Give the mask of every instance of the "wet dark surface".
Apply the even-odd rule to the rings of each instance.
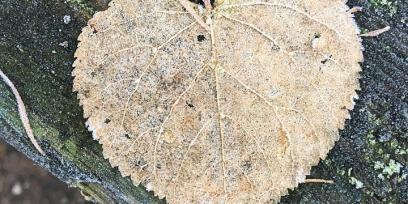
[[[53,176],[48,172],[38,166],[34,165],[32,161],[27,159],[26,156],[17,151],[0,140],[0,203],[4,204],[82,204],[87,203],[81,195],[78,190],[74,188],[70,188],[64,183]]]
[[[402,154],[408,147],[408,33],[408,1],[392,1],[392,6],[379,5],[372,3],[373,1],[358,1],[354,0],[347,3],[351,6],[364,6],[363,12],[356,14],[356,21],[363,31],[371,31],[388,26],[392,28],[389,32],[374,38],[364,38],[363,41],[365,62],[362,64],[363,70],[361,74],[361,90],[351,117],[342,133],[340,138],[326,160],[321,162],[318,166],[313,168],[312,177],[330,179],[334,180],[336,184],[303,184],[288,196],[283,199],[284,203],[298,202],[313,203],[408,203],[408,181],[405,177],[408,173],[408,153]],[[357,179],[363,186],[357,190],[355,183]],[[384,168],[380,168],[381,164],[384,164]],[[399,167],[399,173],[395,172]]]
[[[79,187],[87,195],[91,195],[95,201],[109,203],[116,201],[132,203],[136,201],[152,202],[157,201],[141,187],[134,187],[129,178],[122,178],[117,169],[111,168],[109,162],[103,158],[101,146],[92,140],[91,134],[87,131],[81,108],[76,98],[76,94],[72,92],[72,64],[74,60],[73,56],[81,28],[85,26],[87,20],[95,10],[107,7],[103,0],[86,1],[40,0],[25,1],[1,0],[0,5],[0,67],[15,84],[21,95],[28,111],[34,134],[42,141],[41,145],[48,155],[44,158],[35,150],[26,137],[19,118],[14,97],[4,83],[0,83],[0,137],[37,164],[48,170],[57,177],[70,185]]]
[[[101,202],[110,202],[115,199],[121,202],[130,202],[136,200],[151,202],[151,195],[140,188],[132,186],[129,178],[122,178],[116,169],[111,169],[107,161],[103,159],[100,146],[94,142],[85,127],[81,109],[72,90],[71,66],[75,49],[77,36],[92,12],[106,7],[106,0],[76,1],[67,4],[62,1],[38,0],[26,1],[0,0],[0,67],[7,74],[19,89],[29,111],[35,133],[41,137],[42,144],[47,150],[48,160],[40,156],[27,141],[15,111],[15,105],[12,95],[4,85],[0,82],[0,138],[6,141],[40,165],[49,170],[61,180],[80,187],[89,194],[96,195],[102,190],[108,192],[99,197]],[[333,180],[335,184],[303,184],[282,199],[282,203],[408,203],[408,149],[408,0],[353,0],[347,3],[351,6],[364,6],[363,12],[356,14],[356,21],[364,32],[378,29],[389,25],[392,29],[379,37],[371,38],[364,38],[365,58],[361,75],[361,90],[351,117],[334,148],[326,159],[313,169],[310,178],[316,178]],[[67,24],[63,22],[64,15],[70,15],[71,21]],[[59,46],[67,40],[68,47]]]

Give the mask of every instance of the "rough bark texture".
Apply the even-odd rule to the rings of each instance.
[[[86,130],[81,108],[72,89],[71,66],[74,60],[73,55],[77,44],[76,39],[87,20],[94,11],[105,8],[107,0],[94,0],[86,2],[78,0],[61,1],[40,0],[24,1],[2,0],[0,4],[0,67],[10,78],[19,90],[27,107],[34,131],[47,153],[47,158],[42,157],[33,147],[26,136],[16,111],[17,107],[11,92],[4,83],[0,83],[0,137],[59,178],[71,185],[78,187],[94,200],[107,203],[129,203],[139,201],[143,203],[162,202],[145,191],[143,187],[134,187],[129,178],[122,178],[117,170],[111,168],[109,163],[103,159],[100,145],[93,141],[90,133]],[[364,12],[357,14],[356,20],[363,31],[374,30],[388,25],[392,27],[391,31],[376,38],[367,38],[362,42],[365,48],[360,97],[342,134],[339,141],[326,159],[313,169],[310,178],[334,179],[335,184],[303,184],[289,195],[283,198],[282,203],[356,203],[360,202],[371,203],[389,202],[396,203],[408,203],[408,177],[407,152],[408,128],[408,0],[387,1],[373,0],[353,0],[347,3],[351,6],[364,6]],[[64,24],[64,15],[69,15],[71,20],[68,24]],[[58,44],[66,42],[69,46],[65,47]]]

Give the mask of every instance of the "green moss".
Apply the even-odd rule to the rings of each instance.
[[[364,183],[354,177],[350,177],[350,178],[349,182],[357,188],[355,189],[360,189],[364,187]]]
[[[394,181],[403,182],[407,176],[402,172],[403,166],[400,155],[406,155],[406,144],[402,141],[402,143],[399,136],[401,133],[392,131],[394,130],[388,127],[392,127],[392,122],[387,120],[387,115],[383,112],[390,109],[390,105],[385,101],[382,103],[376,103],[378,104],[369,103],[366,108],[367,114],[368,126],[371,127],[364,136],[363,141],[365,141],[367,146],[363,156],[367,163],[367,164],[371,164],[374,172],[378,172],[376,173],[377,182],[384,182],[380,185],[384,186],[384,191],[388,193],[387,201],[391,202],[399,196],[394,193],[394,187],[389,187],[396,182]],[[356,176],[350,176],[349,181],[353,185],[362,187]],[[360,182],[367,182],[366,179]],[[365,194],[370,195],[368,191]]]
[[[82,12],[89,18],[95,13],[96,13],[96,11],[95,7],[94,7],[87,2],[89,1],[83,0],[66,0],[67,3],[74,8],[80,10]]]
[[[51,170],[57,176],[73,186],[78,186],[86,194],[90,195],[96,201],[109,203],[113,200],[132,203],[142,200],[155,202],[162,202],[149,193],[143,188],[132,185],[130,178],[123,178],[117,169],[113,169],[107,160],[103,158],[101,146],[93,140],[85,126],[81,108],[78,104],[76,94],[72,93],[71,76],[74,46],[78,34],[86,19],[82,14],[93,14],[95,6],[84,0],[53,1],[49,0],[39,1],[35,4],[30,1],[19,1],[7,0],[0,4],[0,17],[6,20],[2,21],[1,30],[7,31],[7,37],[0,42],[0,68],[6,73],[16,86],[19,91],[26,106],[31,125],[35,136],[47,153],[47,159],[32,153],[32,145],[26,135],[17,111],[17,106],[13,95],[7,86],[0,81],[0,124],[2,131],[1,138],[5,137],[21,151],[22,149],[30,157]],[[62,16],[72,13],[76,16],[75,21],[68,24],[62,23]],[[64,48],[57,44],[68,41],[70,46]],[[4,5],[6,13],[2,13]]]
[[[392,159],[391,159],[388,164],[389,165],[385,166],[383,170],[383,174],[386,174],[388,178],[392,176],[394,174],[399,174],[401,170],[402,166],[401,164]]]
[[[394,175],[395,175],[402,180],[406,178],[406,176],[402,175],[400,176],[402,165],[398,162],[392,159],[390,159],[388,163],[389,164],[384,164],[384,163],[380,161],[376,161],[374,167],[376,170],[380,171],[380,174],[378,174],[378,178],[385,180],[385,177],[389,179],[390,178]]]
[[[403,17],[405,18],[402,18],[400,22],[406,25],[407,27],[408,25],[408,17]]]
[[[388,11],[388,13],[392,16],[396,14],[398,10],[397,4],[398,6],[398,1],[396,0],[370,0],[370,4],[376,8],[382,8]]]
[[[399,176],[397,181],[400,183],[404,181],[407,177],[408,175],[406,174],[401,174],[403,175]]]

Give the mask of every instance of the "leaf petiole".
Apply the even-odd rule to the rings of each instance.
[[[190,3],[186,0],[179,0],[179,2],[187,11],[188,12],[193,16],[197,23],[201,25],[202,27],[208,31],[210,31],[210,29],[209,27],[203,20],[194,10],[190,5]],[[204,0],[204,2],[210,1],[208,0]],[[211,4],[210,5],[211,7]]]

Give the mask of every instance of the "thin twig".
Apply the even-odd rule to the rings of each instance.
[[[361,12],[363,9],[363,7],[357,6],[356,6],[352,8],[347,11],[350,15],[351,14],[358,12]]]
[[[331,180],[317,179],[305,179],[304,183],[323,183],[332,184],[335,182]]]
[[[33,134],[29,121],[25,107],[25,106],[18,91],[15,87],[14,85],[9,78],[5,75],[1,69],[0,70],[0,76],[5,83],[9,86],[16,99],[18,107],[18,111],[22,122],[26,132],[31,142],[40,153],[45,156],[45,153],[39,145],[36,140]]]
[[[179,2],[187,11],[188,12],[192,15],[197,22],[198,23],[205,29],[208,31],[210,31],[210,29],[209,27],[203,20],[195,11],[190,5],[190,3],[186,0],[179,0]]]
[[[212,6],[210,0],[203,0],[205,6],[208,11],[211,12],[212,10]]]
[[[380,35],[390,30],[391,29],[390,26],[386,26],[385,28],[380,29],[366,33],[362,34],[359,35],[362,37],[375,37]]]

